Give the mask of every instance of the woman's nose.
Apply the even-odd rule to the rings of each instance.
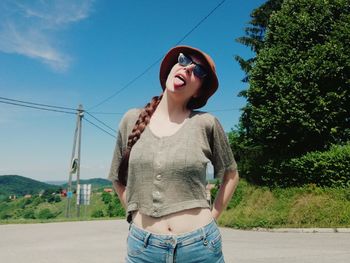
[[[186,72],[191,73],[192,73],[193,69],[196,65],[192,63],[192,64],[185,66],[185,68]]]

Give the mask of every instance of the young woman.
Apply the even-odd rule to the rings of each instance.
[[[131,109],[125,114],[120,123],[117,142],[109,176],[120,199],[128,214],[128,220],[130,227],[127,243],[128,253],[125,262],[148,262],[152,263],[173,262],[187,263],[194,262],[224,262],[222,251],[221,236],[216,221],[226,206],[236,188],[239,178],[236,164],[225,133],[219,121],[211,114],[195,110],[204,106],[219,86],[214,63],[208,55],[198,49],[187,46],[177,46],[168,52],[161,63],[160,72],[160,81],[163,91],[159,97],[155,97],[142,109]],[[214,166],[214,178],[221,178],[222,182],[217,196],[211,209],[206,199],[206,168],[209,161]]]

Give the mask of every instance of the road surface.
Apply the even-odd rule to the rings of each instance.
[[[99,263],[115,263],[124,262],[128,225],[125,220],[102,220],[100,221],[68,222],[57,223],[0,225],[0,263]],[[350,263],[350,233],[311,233],[251,231],[235,230],[227,228],[220,228],[223,239],[223,249],[226,263],[327,263]]]

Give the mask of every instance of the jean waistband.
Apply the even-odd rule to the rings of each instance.
[[[159,234],[155,234],[140,228],[133,223],[132,222],[130,226],[129,235],[143,242],[145,247],[150,244],[162,247],[175,246],[179,247],[197,242],[201,240],[205,243],[206,241],[206,237],[218,229],[217,223],[213,220],[213,221],[206,225],[202,227],[187,233],[176,235]]]

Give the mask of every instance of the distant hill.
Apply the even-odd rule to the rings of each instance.
[[[0,175],[0,196],[6,196],[13,195],[22,196],[26,194],[37,194],[43,190],[52,190],[56,191],[60,188],[67,188],[68,182],[65,183],[57,181],[49,183],[47,181],[46,183],[29,178],[17,175]],[[112,183],[109,180],[101,178],[94,178],[88,179],[80,180],[80,184],[92,184],[92,189],[98,189],[104,187],[112,187]],[[76,181],[72,181],[73,190],[76,188]]]
[[[55,190],[59,188],[58,186],[53,185],[45,183],[29,178],[17,175],[3,175],[1,176],[0,177],[0,195],[6,196],[13,195],[22,196],[26,194],[38,194],[40,191],[45,190]]]
[[[45,181],[44,183],[50,184],[53,185],[59,185],[60,186],[66,183],[67,182],[62,180],[60,181]]]
[[[93,178],[91,179],[80,179],[80,184],[92,184],[92,189],[97,189],[103,187],[112,187],[112,182],[106,179],[100,178]],[[76,181],[72,181],[73,190],[74,189],[76,188]],[[66,188],[68,184],[69,183],[66,183],[61,185],[62,188]]]

